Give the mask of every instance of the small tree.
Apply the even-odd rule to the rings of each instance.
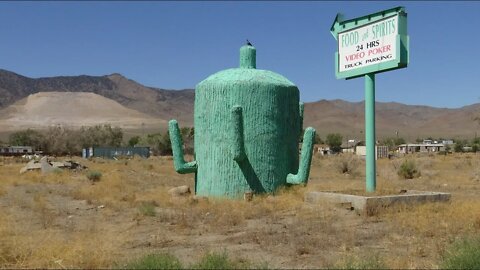
[[[450,145],[447,144],[445,147],[445,154],[450,153],[451,153],[451,149]]]
[[[480,137],[474,137],[476,138],[472,139],[472,144],[480,144]]]
[[[477,152],[479,151],[480,147],[480,145],[478,144],[473,144],[472,147],[472,152],[476,153]]]
[[[472,139],[472,151],[474,152],[478,152],[480,149],[480,137],[474,137],[476,138]]]
[[[82,147],[97,146],[109,146],[116,147],[121,146],[123,139],[123,132],[121,128],[117,127],[112,128],[108,123],[104,125],[98,125],[91,127],[83,127],[80,129],[81,139],[81,143]]]
[[[457,140],[455,143],[454,150],[455,152],[459,152],[460,153],[464,152],[464,149],[463,149],[466,143],[466,141],[464,140]]]
[[[396,146],[398,146],[402,144],[406,144],[406,143],[405,139],[400,137],[400,138],[398,137],[394,139],[396,140],[394,141]]]
[[[128,142],[128,145],[132,147],[133,147],[138,144],[140,140],[140,136],[134,136],[130,138]]]
[[[161,153],[161,154],[166,155],[171,155],[173,154],[171,144],[170,136],[168,130],[162,137],[161,146],[162,144]]]
[[[341,146],[343,138],[339,133],[330,133],[332,134],[328,134],[326,138],[326,143],[334,153],[337,153],[341,151]]]
[[[314,142],[316,144],[323,144],[325,143],[322,139],[318,133],[315,133]]]
[[[79,131],[74,130],[60,126],[55,126],[48,129],[45,134],[45,151],[51,154],[61,155],[64,154],[73,154],[81,152],[81,141],[79,138]]]
[[[30,129],[26,129],[28,130],[18,131],[13,133],[9,136],[9,140],[8,140],[10,145],[19,146],[31,146],[35,148],[36,149],[44,149],[45,147],[45,139],[44,135],[39,132],[35,130]]]
[[[391,138],[387,138],[381,141],[381,144],[388,146],[389,150],[392,151],[396,149],[398,145],[405,144],[405,139],[396,137],[398,138],[389,137]]]
[[[167,130],[164,134],[158,133],[151,134],[147,134],[146,136],[141,137],[139,143],[150,147],[154,154],[159,155],[171,155],[172,153],[171,143],[169,133]]]

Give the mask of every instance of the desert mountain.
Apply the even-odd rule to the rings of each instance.
[[[140,124],[158,123],[165,127],[168,120],[177,119],[181,126],[193,126],[194,90],[167,90],[144,86],[119,74],[114,74],[103,76],[63,76],[47,78],[30,78],[5,70],[0,70],[0,110],[0,123],[7,121],[11,127],[24,127],[33,119],[40,119],[33,116],[48,112],[56,112],[56,117],[63,114],[64,118],[49,122],[67,122],[75,126],[88,122],[99,123],[107,120],[128,128],[131,119],[136,119],[138,129]],[[376,102],[376,110],[377,138],[399,136],[410,140],[425,137],[473,138],[477,131],[480,136],[480,124],[473,119],[480,116],[480,103],[455,109],[408,105],[391,102],[387,103]],[[305,104],[305,113],[304,126],[314,126],[323,139],[327,133],[339,132],[346,138],[362,139],[364,135],[364,103],[339,100],[321,100]],[[91,99],[98,103],[88,104],[88,95],[72,95],[81,92],[92,93]],[[80,112],[70,113],[75,107],[91,111],[91,115]],[[48,108],[52,104],[67,104],[67,105]],[[34,95],[42,92],[50,92],[50,94]],[[68,104],[70,98],[76,100]],[[107,107],[115,108],[109,112]],[[43,109],[33,110],[37,106]],[[78,114],[85,116],[75,118]]]
[[[393,137],[397,136],[412,140],[416,138],[432,137],[455,138],[463,137],[466,138],[473,138],[477,131],[480,136],[480,123],[474,120],[476,117],[480,117],[480,104],[476,104],[455,109],[429,107],[425,106],[408,105],[392,102],[376,102],[376,132],[378,138],[387,137]],[[341,100],[322,100],[305,104],[305,121],[304,125],[310,125],[316,128],[323,137],[327,134],[332,132],[339,132],[345,137],[361,139],[364,137],[364,102],[349,102]]]
[[[167,90],[156,88],[147,87],[126,78],[119,74],[113,74],[105,76],[64,76],[44,78],[30,78],[5,70],[0,70],[0,109],[8,106],[32,94],[43,92],[91,92],[113,100],[128,108],[142,112],[146,114],[166,119],[170,119],[174,118],[191,125],[192,121],[194,93],[194,90]]]
[[[128,129],[138,129],[142,123],[146,126],[165,125],[167,121],[125,107],[117,102],[94,93],[82,92],[40,92],[29,96],[20,100],[0,111],[0,126],[3,131],[19,129],[34,128],[43,128],[55,125],[69,126],[74,128],[84,126],[89,126],[101,124],[109,124]]]

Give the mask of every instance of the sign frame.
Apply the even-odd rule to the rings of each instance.
[[[343,15],[338,13],[330,29],[331,33],[337,41],[337,50],[335,53],[335,74],[337,79],[350,79],[360,77],[369,74],[374,74],[393,70],[407,67],[409,63],[409,37],[407,34],[407,14],[404,7],[401,6],[392,8],[349,20],[344,20]],[[339,45],[340,41],[338,39],[339,34],[373,24],[387,18],[392,17],[398,15],[398,33],[396,36],[396,57],[392,60],[370,65],[360,68],[344,71],[339,71]]]

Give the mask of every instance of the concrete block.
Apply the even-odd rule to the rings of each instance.
[[[336,192],[308,192],[305,196],[305,202],[314,204],[324,202],[342,206],[349,205],[356,211],[361,214],[371,216],[386,208],[396,205],[415,205],[427,202],[445,202],[450,200],[451,195],[450,193],[423,191],[409,190],[399,194],[375,196],[365,196],[345,194]]]

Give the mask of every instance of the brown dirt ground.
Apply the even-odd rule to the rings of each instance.
[[[305,187],[294,187],[280,190],[275,196],[256,196],[251,202],[195,199],[191,196],[184,198],[172,198],[167,191],[174,186],[188,185],[193,189],[193,175],[179,175],[174,172],[171,158],[165,157],[112,161],[98,159],[89,161],[74,158],[90,168],[103,174],[99,182],[91,183],[82,172],[66,171],[43,175],[39,172],[17,173],[24,164],[19,159],[5,158],[0,160],[0,210],[2,214],[0,221],[0,266],[7,268],[17,267],[38,268],[91,268],[120,267],[130,260],[146,254],[158,252],[168,252],[176,256],[186,265],[195,262],[208,251],[227,252],[232,259],[257,263],[267,263],[269,268],[314,268],[341,267],[343,262],[352,258],[363,260],[376,256],[389,268],[437,268],[447,247],[455,238],[480,234],[480,155],[460,154],[444,156],[435,155],[413,156],[423,176],[419,178],[407,180],[398,178],[396,171],[404,158],[378,161],[378,191],[406,189],[452,192],[452,200],[448,203],[431,203],[412,208],[398,207],[372,217],[359,216],[353,211],[330,205],[310,205],[303,202],[305,192],[316,190],[361,190],[364,186],[364,161],[340,156],[313,158],[309,184]],[[352,169],[350,174],[340,174],[338,164],[347,161]]]

